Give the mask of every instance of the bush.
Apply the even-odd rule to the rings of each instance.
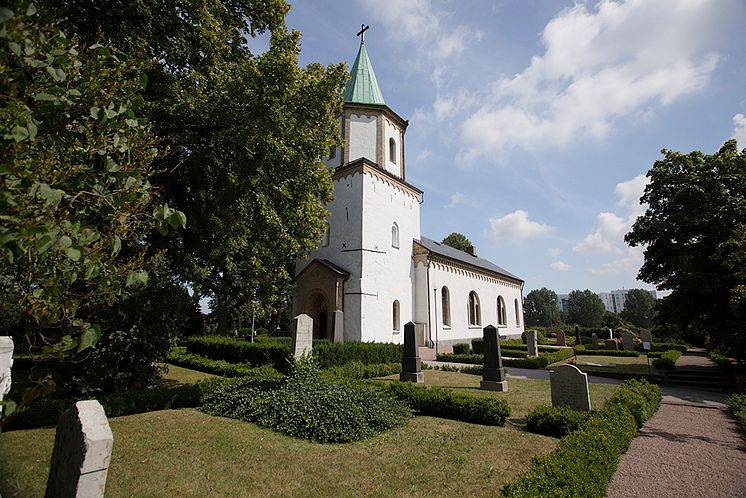
[[[605,497],[608,483],[613,476],[621,454],[627,450],[642,422],[654,413],[660,403],[660,388],[643,381],[633,380],[625,383],[607,402],[602,409],[589,415],[587,421],[577,430],[562,438],[556,450],[547,455],[534,459],[528,472],[503,487],[501,491],[504,497],[572,497],[576,496],[595,497]]]
[[[503,366],[508,366],[518,368],[539,369],[543,368],[552,363],[566,359],[574,355],[571,348],[562,348],[560,349],[552,348],[552,353],[540,353],[539,357],[524,357],[525,355],[513,350],[508,350],[501,352],[503,357]],[[437,360],[440,361],[481,365],[484,361],[484,357],[480,354],[462,355],[444,353],[437,355]],[[506,357],[505,353],[510,354],[516,354],[517,358]]]
[[[652,365],[657,369],[667,370],[671,370],[675,368],[675,364],[682,354],[681,351],[676,350],[666,351],[667,352],[662,353],[660,357],[653,360]]]
[[[729,408],[734,416],[740,423],[744,431],[746,431],[746,394],[732,394],[727,400]]]
[[[676,350],[681,352],[683,354],[691,347],[687,344],[683,344],[672,342],[664,342],[662,343],[653,343],[651,346],[651,351],[663,352],[671,350]]]
[[[483,354],[484,350],[483,338],[473,338],[471,341],[471,349],[474,354]]]
[[[482,354],[462,354],[444,353],[440,353],[436,355],[437,361],[452,362],[456,363],[479,364],[483,364],[484,358]]]
[[[207,357],[214,360],[222,360],[232,363],[247,363],[254,367],[265,365],[270,365],[281,372],[287,372],[293,362],[292,356],[289,347],[271,342],[258,342],[238,341],[231,337],[223,336],[194,336],[186,339],[184,344],[190,353]]]
[[[510,407],[505,400],[490,397],[472,396],[433,386],[427,387],[405,382],[392,382],[386,386],[389,393],[408,404],[415,411],[419,414],[485,425],[504,426],[510,413]]]
[[[601,349],[597,350],[589,349],[585,346],[581,345],[575,347],[577,354],[582,355],[614,356],[615,357],[639,357],[640,353],[637,351],[613,350],[609,350]]]
[[[319,341],[314,344],[313,354],[315,363],[321,370],[344,365],[353,362],[359,362],[365,364],[401,363],[403,354],[403,345],[390,343],[378,343],[348,342],[336,343],[325,341]]]
[[[453,345],[453,353],[456,354],[470,354],[470,345],[465,343],[458,343]]]
[[[534,433],[560,438],[574,431],[581,429],[591,416],[591,412],[580,412],[568,407],[552,407],[544,405],[540,405],[532,410],[527,416],[526,420],[527,426],[527,430]]]
[[[183,348],[174,348],[167,358],[167,360],[170,364],[227,377],[238,377],[243,376],[273,378],[278,378],[282,375],[275,368],[270,365],[263,365],[259,367],[253,367],[248,363],[230,363],[223,360],[215,360],[183,351]]]
[[[381,392],[370,387],[333,384],[323,379],[316,368],[309,362],[299,362],[290,375],[281,381],[258,379],[248,379],[215,389],[205,397],[203,409],[206,413],[239,419],[292,436],[323,443],[356,441],[405,423],[411,416],[411,412],[404,404]]]
[[[713,360],[716,363],[722,368],[727,368],[731,366],[731,359],[726,356],[716,351],[712,351],[708,353],[709,358]]]
[[[360,362],[352,362],[345,365],[336,367],[321,372],[326,378],[355,379],[359,380],[364,379],[387,376],[401,373],[402,369],[402,362],[395,363],[373,364],[367,365]]]

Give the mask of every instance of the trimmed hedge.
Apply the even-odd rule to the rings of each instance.
[[[453,353],[456,354],[470,354],[470,345],[466,343],[458,343],[453,345]]]
[[[584,355],[612,356],[617,357],[638,357],[642,354],[637,351],[613,350],[598,349],[598,350],[589,349],[582,345],[575,347],[577,354]]]
[[[231,337],[223,336],[194,336],[186,339],[184,343],[188,352],[215,360],[223,360],[230,363],[247,363],[254,367],[265,365],[270,365],[281,372],[287,372],[293,362],[292,354],[287,346],[276,342],[256,342],[238,341]]]
[[[564,360],[574,355],[571,348],[562,348],[560,349],[552,348],[552,353],[542,353],[537,357],[520,357],[516,358],[506,357],[505,351],[501,351],[503,358],[503,366],[509,366],[517,368],[539,369],[544,368],[549,364]],[[437,360],[440,361],[481,365],[484,361],[483,355],[474,354],[468,355],[458,355],[445,353],[437,355]],[[509,354],[514,354],[516,350],[508,350]]]
[[[683,354],[691,347],[687,344],[683,344],[671,342],[664,342],[662,343],[653,343],[651,346],[651,351],[658,352],[663,352],[671,350],[676,350],[681,352]]]
[[[387,376],[401,373],[402,369],[402,362],[394,363],[372,364],[367,365],[360,362],[351,362],[345,365],[331,368],[320,372],[326,377],[344,379],[352,379],[359,380]]]
[[[278,378],[282,375],[275,368],[269,365],[265,365],[258,367],[253,367],[248,363],[230,363],[223,360],[215,360],[202,356],[182,351],[181,348],[174,348],[167,358],[167,362],[171,364],[195,370],[222,376],[227,377],[238,377],[243,376],[273,378]]]
[[[726,368],[726,369],[730,367],[732,363],[730,359],[726,356],[718,352],[712,351],[708,353],[708,357],[716,363],[722,368]]]
[[[484,347],[483,338],[473,338],[471,341],[471,349],[474,354],[483,354],[484,350]]]
[[[733,394],[728,398],[727,402],[730,409],[735,418],[740,422],[742,428],[746,433],[746,394]]]
[[[657,369],[667,370],[671,370],[675,368],[675,364],[677,360],[682,356],[682,352],[677,350],[670,350],[662,353],[660,357],[653,360],[652,365]]]
[[[661,397],[659,388],[644,381],[630,379],[606,403],[601,410],[591,413],[586,423],[579,429],[562,438],[556,450],[547,455],[534,459],[528,472],[502,487],[502,495],[506,497],[573,497],[577,496],[592,497],[605,497],[608,484],[617,468],[619,458],[628,448],[642,423],[658,409]]]
[[[577,411],[569,407],[552,407],[545,405],[541,405],[530,411],[526,418],[526,427],[530,432],[560,438],[583,427],[593,413]]]
[[[402,362],[403,344],[385,343],[345,342],[337,343],[325,341],[320,341],[314,345],[313,352],[314,362],[319,368],[324,369],[340,366],[353,362],[359,362],[365,364],[380,364]]]
[[[419,414],[485,425],[504,426],[511,410],[507,401],[490,397],[473,396],[434,386],[419,386],[413,383],[396,381],[386,385],[386,390],[395,397],[403,401]]]

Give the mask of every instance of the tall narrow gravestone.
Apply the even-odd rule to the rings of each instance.
[[[643,330],[641,333],[643,348],[645,351],[649,351],[651,349],[652,345],[652,336],[649,330]]]
[[[409,321],[404,327],[404,352],[402,358],[402,371],[400,374],[400,380],[409,382],[424,383],[424,378],[421,369],[421,359],[419,355],[419,346],[415,332],[415,324]]]
[[[292,329],[292,344],[291,349],[295,358],[298,359],[305,353],[309,353],[312,351],[313,343],[313,319],[305,314],[301,314],[293,318]]]
[[[526,333],[526,338],[528,354],[529,357],[537,357],[538,355],[537,332],[534,330],[527,330]]]
[[[505,376],[505,371],[502,366],[502,362],[499,339],[496,327],[489,325],[483,329],[484,364],[483,371],[483,378],[480,383],[480,388],[485,390],[508,392],[508,385]]]
[[[78,402],[63,414],[57,427],[45,497],[49,498],[58,497],[94,498],[103,497],[106,483],[107,472],[110,462],[113,440],[113,436],[102,406],[96,399]]]
[[[560,330],[561,331],[557,331],[556,336],[556,345],[559,346],[566,346],[566,337],[564,332]]]
[[[574,365],[562,365],[550,372],[550,382],[552,405],[555,407],[560,407],[567,406],[578,411],[590,411],[591,407],[589,393],[587,375],[581,371]]]
[[[605,349],[610,350],[618,350],[618,344],[616,340],[610,339],[605,341]]]
[[[12,355],[13,357],[14,344],[11,337],[7,336],[2,336],[0,339],[0,402],[9,393],[11,385],[11,369],[13,362]],[[3,406],[0,404],[0,416],[3,412]]]
[[[591,349],[595,350],[600,348],[599,347],[598,338],[596,333],[592,333],[591,338]]]
[[[623,348],[625,351],[633,351],[634,349],[634,337],[632,333],[630,332],[623,332],[622,334]]]

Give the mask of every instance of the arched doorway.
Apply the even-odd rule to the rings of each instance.
[[[311,316],[313,319],[313,337],[316,339],[330,339],[329,329],[330,321],[328,301],[322,293],[316,292],[311,297],[312,309]]]

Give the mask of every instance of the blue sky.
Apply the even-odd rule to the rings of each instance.
[[[425,191],[422,213],[422,234],[438,241],[453,231],[464,233],[475,245],[479,254],[526,280],[525,292],[545,286],[560,293],[589,288],[594,291],[653,286],[636,281],[643,250],[626,247],[622,237],[643,209],[638,202],[648,170],[663,149],[715,152],[724,141],[736,135],[740,147],[746,147],[746,3],[741,0],[656,0],[584,2],[561,2],[557,0],[496,1],[360,0],[308,0],[295,3],[286,23],[303,34],[300,64],[353,62],[360,41],[355,35],[362,22],[370,26],[365,43],[387,105],[410,122],[406,136],[407,180]]]

